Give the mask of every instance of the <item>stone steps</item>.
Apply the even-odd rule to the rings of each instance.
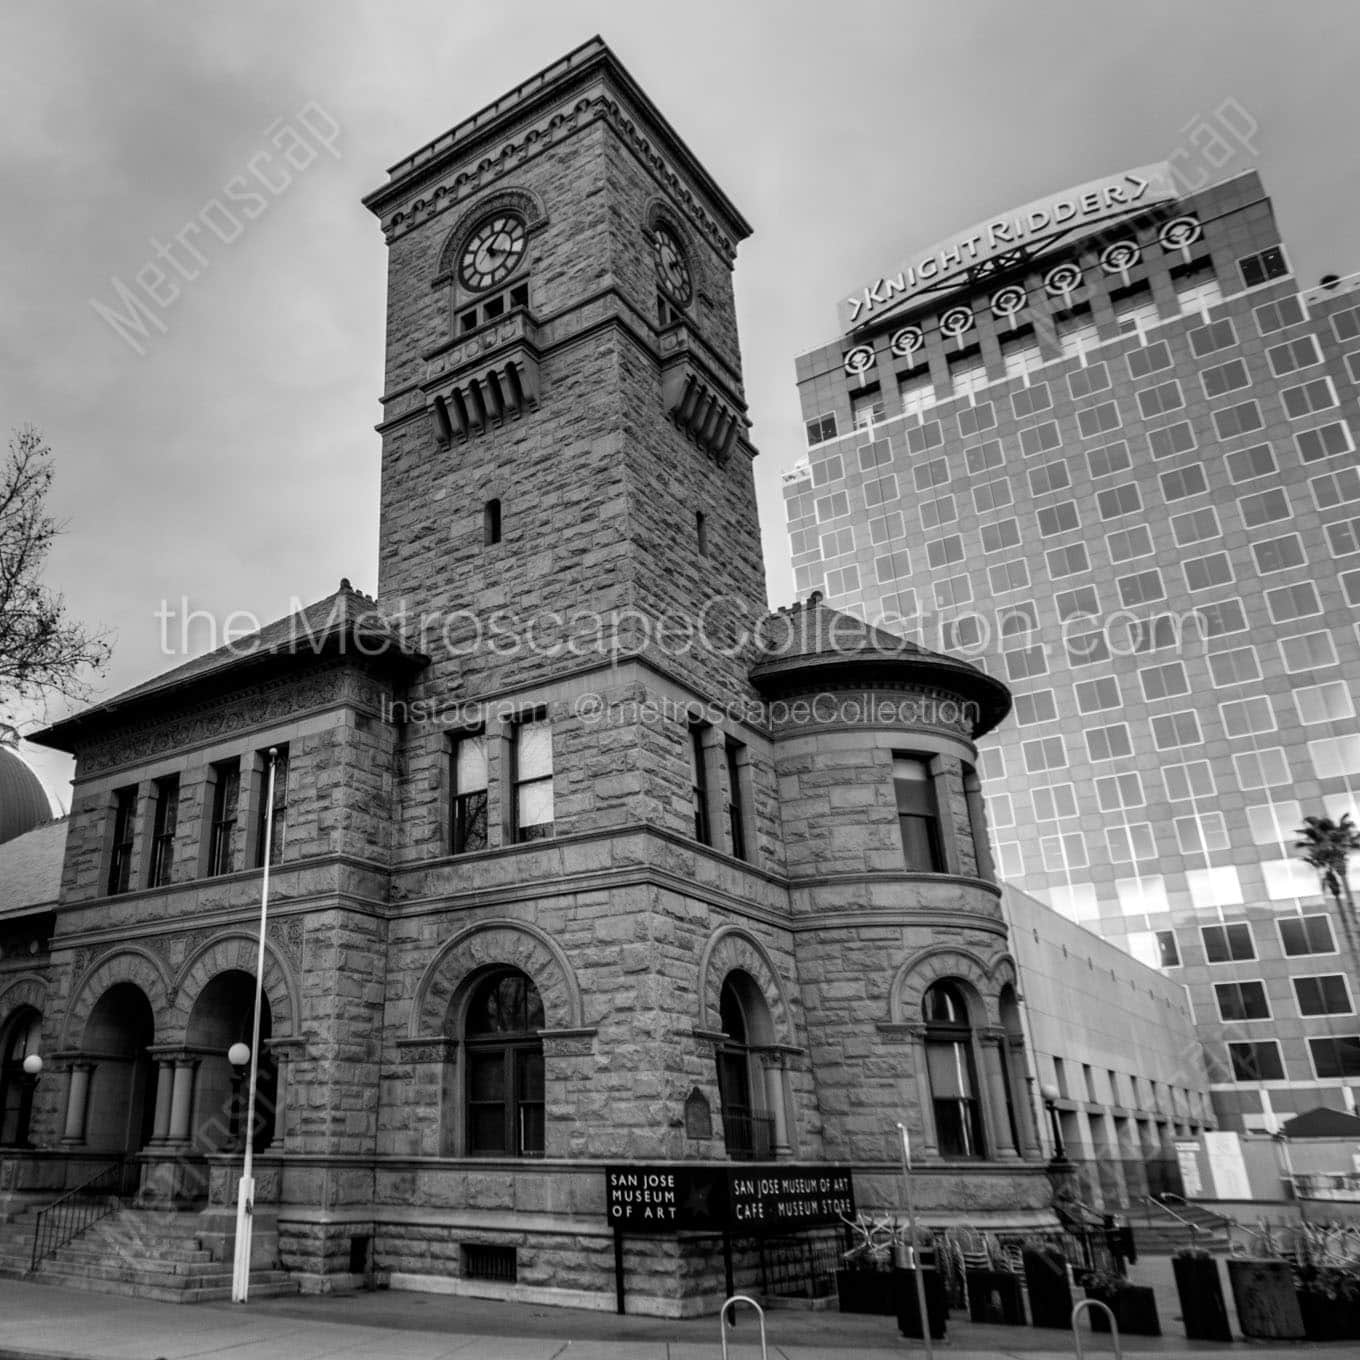
[[[32,1246],[33,1219],[0,1225],[0,1277],[27,1277],[31,1282],[48,1283],[99,1293],[140,1297],[164,1302],[197,1303],[229,1300],[233,1274],[230,1261],[220,1261],[201,1243],[199,1215],[164,1211],[122,1209],[92,1226],[44,1260],[35,1274],[29,1274]],[[298,1285],[281,1269],[258,1267],[251,1270],[249,1288],[252,1297],[270,1297],[297,1293]]]
[[[150,1272],[130,1268],[123,1270],[109,1268],[99,1274],[85,1270],[70,1272],[54,1269],[51,1262],[46,1262],[32,1281],[97,1293],[144,1298],[156,1301],[188,1304],[227,1301],[231,1296],[232,1273],[230,1269],[216,1270],[202,1276],[180,1277],[181,1282],[172,1284]],[[272,1297],[296,1294],[299,1286],[284,1271],[251,1271],[249,1293],[251,1297]]]
[[[1221,1217],[1196,1205],[1178,1203],[1173,1206],[1177,1216],[1195,1225],[1197,1231],[1193,1232],[1188,1225],[1156,1210],[1152,1210],[1150,1219],[1136,1209],[1128,1211],[1139,1251],[1160,1254],[1170,1254],[1182,1248],[1194,1245],[1210,1251],[1226,1251],[1228,1246],[1228,1227]]]

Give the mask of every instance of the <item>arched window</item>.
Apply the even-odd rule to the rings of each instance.
[[[491,973],[478,984],[469,1001],[464,1030],[467,1059],[467,1151],[470,1156],[538,1156],[544,1153],[544,1058],[540,1032],[545,1026],[543,1003],[533,982],[519,970],[504,969]]]
[[[980,1157],[984,1155],[981,1114],[968,1009],[962,989],[953,981],[939,981],[927,990],[923,1004],[927,1069],[931,1093],[937,1144],[942,1157]]]
[[[26,1057],[39,1052],[41,1017],[35,1009],[25,1008],[18,1012],[11,1021],[0,1044],[0,1146],[20,1146],[27,1143],[34,1082],[22,1069]]]
[[[732,1158],[763,1159],[772,1155],[775,1141],[775,1119],[766,1107],[758,1049],[773,1043],[773,1028],[764,998],[753,978],[736,969],[725,978],[720,992],[720,1021],[725,1038],[718,1052],[718,1073],[726,1149]]]

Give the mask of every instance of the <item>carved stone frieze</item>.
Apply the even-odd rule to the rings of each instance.
[[[326,672],[303,680],[291,677],[268,684],[235,691],[231,701],[187,706],[171,720],[156,717],[122,726],[81,752],[82,773],[145,761],[167,751],[185,749],[247,729],[267,726],[303,712],[342,701],[377,708],[381,695],[380,687],[370,678],[346,668],[345,662],[332,662]],[[306,639],[299,639],[299,651],[305,651]]]
[[[518,168],[532,151],[578,129],[583,123],[598,118],[608,118],[665,186],[691,222],[722,251],[729,263],[735,257],[735,246],[680,175],[675,172],[616,101],[601,95],[593,99],[581,98],[567,111],[559,110],[525,131],[519,139],[508,141],[495,156],[483,157],[475,167],[461,170],[385,220],[383,226],[388,241],[394,240],[431,218],[455,208]]]

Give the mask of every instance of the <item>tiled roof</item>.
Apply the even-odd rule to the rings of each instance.
[[[383,658],[418,667],[427,659],[405,645],[400,636],[383,618],[374,599],[354,589],[346,578],[335,593],[218,649],[191,660],[58,723],[29,739],[37,743],[67,750],[71,735],[107,714],[196,686],[219,684],[234,671],[292,657],[302,661],[346,654],[371,662]]]
[[[955,660],[932,652],[904,637],[867,623],[849,614],[825,605],[820,594],[815,592],[804,602],[800,602],[767,616],[760,625],[761,662],[833,654],[873,653],[894,656],[937,656],[950,661]]]
[[[850,685],[875,679],[918,681],[954,690],[980,705],[975,737],[994,728],[1009,713],[1011,702],[1008,686],[967,661],[925,648],[910,640],[823,604],[820,593],[813,593],[808,600],[765,617],[758,628],[760,655],[749,671],[752,682],[765,693],[785,685],[805,688],[810,683]]]
[[[0,918],[40,907],[55,906],[59,893],[68,823],[64,818],[32,830],[0,845]]]

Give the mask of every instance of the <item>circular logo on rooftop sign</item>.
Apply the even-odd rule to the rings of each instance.
[[[894,334],[891,341],[891,348],[894,355],[898,357],[909,357],[924,346],[924,334],[919,327],[912,325],[903,327]]]
[[[1179,250],[1187,247],[1200,239],[1202,235],[1202,226],[1195,217],[1187,215],[1171,219],[1162,225],[1158,235],[1159,242],[1168,250]]]
[[[844,361],[845,372],[852,376],[860,376],[873,367],[875,360],[873,348],[864,344],[850,350],[846,355]]]
[[[1141,249],[1135,240],[1122,240],[1110,244],[1101,252],[1100,261],[1102,269],[1109,274],[1126,272],[1138,263],[1141,257]]]
[[[1012,284],[998,289],[991,299],[991,308],[994,314],[999,317],[1011,316],[1017,313],[1025,306],[1027,299],[1026,291],[1018,285]]]
[[[1045,288],[1052,296],[1063,296],[1071,293],[1079,287],[1082,281],[1081,269],[1074,263],[1066,262],[1054,266],[1045,276]]]
[[[966,307],[960,306],[951,309],[940,318],[940,329],[943,334],[950,337],[960,336],[972,327],[974,323],[973,313]]]

